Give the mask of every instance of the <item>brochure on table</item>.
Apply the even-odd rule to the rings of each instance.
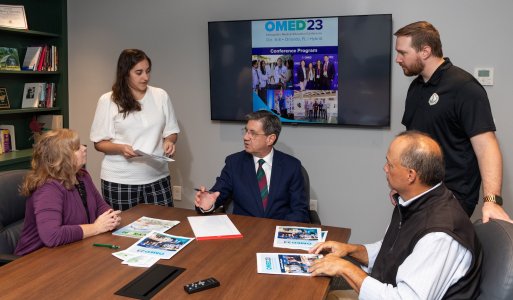
[[[219,239],[238,238],[242,238],[242,235],[235,226],[232,222],[227,215],[215,215],[211,216],[200,216],[188,217],[189,222],[197,240]]]
[[[280,248],[296,249],[307,250],[314,246],[317,243],[323,241],[322,233],[320,228],[301,227],[291,226],[276,226],[274,242],[273,246]],[[326,235],[324,235],[325,240]]]
[[[265,274],[310,276],[308,269],[313,262],[318,259],[324,257],[319,254],[279,253],[257,253],[257,272]]]
[[[152,231],[160,232],[164,232],[177,225],[181,222],[180,221],[157,219],[143,216],[137,220],[113,232],[113,235],[122,236],[140,239],[145,236]]]
[[[164,259],[169,259],[191,242],[194,238],[178,236],[171,235],[154,231],[152,231],[146,236],[142,238],[126,250],[129,253],[140,255],[144,255]]]

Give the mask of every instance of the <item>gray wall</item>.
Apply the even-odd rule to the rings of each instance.
[[[485,1],[475,0],[432,1],[332,0],[303,1],[287,0],[241,0],[177,1],[92,0],[88,1],[68,1],[70,117],[70,127],[79,131],[82,141],[89,144],[89,168],[98,185],[101,154],[95,151],[88,138],[97,100],[102,93],[109,91],[114,78],[115,64],[120,51],[125,48],[143,48],[153,60],[151,84],[166,89],[171,96],[182,132],[179,137],[175,162],[171,164],[172,183],[183,187],[183,201],[174,203],[179,207],[193,208],[193,188],[202,184],[211,186],[222,167],[226,155],[242,149],[241,124],[229,124],[210,121],[207,25],[208,21],[269,18],[392,13],[394,30],[416,20],[429,20],[440,30],[445,54],[457,65],[470,71],[477,67],[495,67],[495,86],[487,87],[498,131],[498,135],[504,157],[504,183],[511,182],[513,169],[511,129],[513,62],[511,58],[512,40],[508,32],[513,26],[513,1],[497,1],[492,5]],[[411,79],[403,76],[401,69],[394,63],[392,70],[392,123],[389,129],[324,128],[314,127],[284,127],[277,148],[299,158],[310,173],[312,198],[319,201],[318,207],[323,224],[353,228],[351,242],[373,241],[381,238],[388,223],[392,207],[388,199],[388,189],[382,168],[388,145],[394,135],[405,128],[399,123],[402,116],[406,91]],[[504,184],[503,193],[508,211],[513,214],[513,191],[510,185]],[[480,217],[480,208],[473,217]]]

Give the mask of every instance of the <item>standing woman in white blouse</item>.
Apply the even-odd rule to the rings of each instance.
[[[146,203],[169,206],[173,206],[169,169],[167,161],[154,159],[148,156],[140,156],[133,151],[137,149],[149,154],[170,156],[174,154],[179,129],[175,116],[171,101],[166,91],[156,87],[149,86],[151,67],[151,60],[143,51],[136,49],[126,49],[119,55],[115,82],[112,87],[112,91],[101,96],[99,100],[91,129],[90,138],[97,150],[105,154],[102,164],[101,173],[101,185],[103,197],[115,209],[125,210],[140,203]]]

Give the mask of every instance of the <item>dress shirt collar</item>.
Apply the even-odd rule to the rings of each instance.
[[[273,159],[274,153],[274,148],[272,148],[269,154],[262,158],[263,159],[264,159],[266,164],[268,164],[271,168],[272,166]],[[256,166],[258,167],[258,162],[261,158],[254,156],[253,155],[253,159]]]
[[[443,183],[441,182],[440,182],[428,190],[414,197],[407,201],[404,201],[402,197],[400,195],[399,198],[399,205],[406,207],[410,205],[416,200],[420,198],[422,196],[433,190],[438,187]]]

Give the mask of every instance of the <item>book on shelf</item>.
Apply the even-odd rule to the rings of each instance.
[[[20,71],[20,64],[19,59],[18,52],[16,48],[0,47],[0,70]]]
[[[23,63],[22,67],[22,71],[23,70],[35,71],[37,68],[41,53],[42,47],[38,46],[39,47],[27,47],[27,49]]]
[[[52,45],[44,45],[42,48],[37,66],[36,71],[57,71],[57,47]]]
[[[55,83],[48,83],[47,86],[47,90],[46,107],[50,108],[55,106],[54,105],[54,104],[56,92],[55,87]]]
[[[57,47],[53,45],[43,45],[39,46],[28,46],[22,66],[21,70],[34,71],[57,71]]]
[[[7,88],[0,87],[0,109],[8,109],[10,108],[10,104],[7,92]]]
[[[9,134],[9,138],[11,147],[11,151],[16,151],[16,145],[15,134],[15,130],[14,125],[0,125],[0,130],[8,130]]]
[[[22,108],[37,108],[39,104],[41,92],[41,83],[25,83],[24,87],[22,103]]]
[[[0,129],[0,154],[11,152],[12,150],[10,135],[10,133],[8,129]]]
[[[46,108],[53,107],[55,99],[55,83],[49,83],[39,82],[37,83],[25,83],[22,104],[22,108]]]
[[[58,129],[62,129],[63,127],[63,115],[38,115],[37,117],[37,121],[42,124],[43,130],[44,131]]]
[[[53,56],[53,67],[52,71],[58,71],[58,53],[57,48],[56,46],[52,46]]]

